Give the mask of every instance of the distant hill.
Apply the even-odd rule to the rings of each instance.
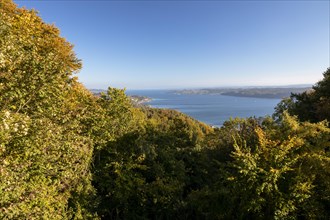
[[[93,94],[97,94],[102,92],[105,93],[108,91],[104,89],[89,89]]]
[[[241,97],[267,98],[274,98],[279,99],[283,98],[288,97],[293,93],[301,93],[305,91],[310,90],[313,88],[311,87],[248,87],[244,88],[216,88],[196,89],[192,89],[176,90],[175,93],[178,94],[190,94],[213,95],[221,95]]]

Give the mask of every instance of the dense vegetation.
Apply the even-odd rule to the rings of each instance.
[[[111,88],[99,97],[92,94],[79,83],[74,75],[81,67],[81,63],[75,56],[71,44],[59,36],[59,30],[43,22],[34,11],[18,8],[9,0],[1,0],[0,7],[0,197],[0,219],[215,219],[330,219],[330,130],[328,125],[330,92],[329,69],[324,73],[324,79],[314,86],[313,91],[294,95],[279,104],[273,118],[266,118],[262,121],[254,118],[229,120],[220,128],[214,129],[176,111],[134,107],[123,90]]]
[[[298,116],[299,120],[303,121],[318,122],[324,120],[330,121],[330,77],[330,67],[323,74],[324,78],[319,82],[313,86],[313,89],[299,94],[292,94],[290,98],[285,99],[281,101],[277,108],[277,113],[281,114],[281,113],[287,109],[290,114]]]

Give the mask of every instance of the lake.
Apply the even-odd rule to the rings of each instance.
[[[249,117],[251,116],[260,117],[273,114],[274,108],[281,100],[279,99],[254,98],[246,97],[238,97],[218,95],[193,95],[177,94],[173,91],[167,90],[129,90],[125,92],[129,95],[137,95],[150,97],[153,100],[145,104],[157,108],[174,109],[186,114],[198,120],[213,126],[221,126],[223,122],[230,119],[230,117]]]

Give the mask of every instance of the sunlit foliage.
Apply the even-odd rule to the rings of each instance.
[[[213,128],[174,110],[155,109],[133,105],[122,89],[109,88],[107,92],[99,97],[93,95],[73,76],[81,67],[81,62],[75,56],[72,45],[62,38],[58,29],[52,25],[45,24],[35,11],[19,8],[9,0],[0,0],[0,219],[7,219],[297,219],[330,219],[330,145],[329,110],[329,68],[324,74],[324,79],[315,85],[312,91],[294,95],[278,104],[273,118],[230,119],[220,128]]]

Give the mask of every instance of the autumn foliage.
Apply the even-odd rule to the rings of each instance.
[[[122,89],[109,88],[106,94],[96,97],[82,85],[74,75],[81,69],[81,61],[76,57],[71,44],[61,37],[57,28],[42,21],[37,12],[18,7],[9,0],[0,0],[0,219],[219,219],[330,219],[330,165],[329,92],[329,68],[324,74],[324,79],[316,84],[310,92],[292,95],[290,99],[283,100],[277,107],[273,118],[268,117],[261,120],[253,118],[228,120],[221,128],[213,128],[176,111],[134,106]]]

